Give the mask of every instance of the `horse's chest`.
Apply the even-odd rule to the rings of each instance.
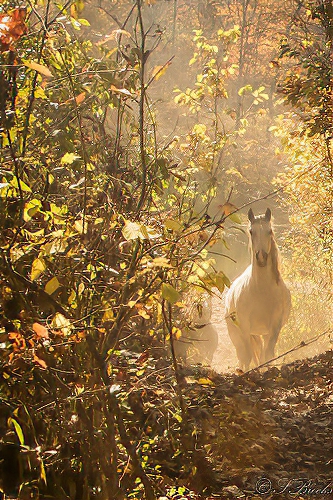
[[[239,305],[244,314],[239,314],[247,324],[247,329],[249,329],[252,334],[263,335],[268,334],[281,315],[281,303],[279,289],[273,286],[274,287],[264,287],[258,288],[254,287],[248,291],[248,294],[245,294]]]

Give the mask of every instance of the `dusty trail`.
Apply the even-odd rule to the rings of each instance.
[[[235,349],[228,334],[226,323],[224,317],[225,316],[224,309],[224,297],[214,295],[212,299],[212,314],[211,321],[217,332],[218,336],[218,345],[212,360],[212,368],[219,373],[233,373],[238,366],[238,362]]]

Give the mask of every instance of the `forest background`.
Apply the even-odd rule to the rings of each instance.
[[[175,356],[174,343],[181,338],[186,297],[223,290],[244,266],[247,258],[246,211],[251,204],[259,211],[269,206],[273,209],[277,236],[283,255],[284,273],[293,293],[293,315],[280,346],[280,352],[330,329],[333,269],[332,57],[333,1],[208,0],[86,1],[3,1],[0,7],[1,227],[1,382],[2,488],[6,493],[54,498],[156,498],[157,492],[168,491],[171,499],[174,477],[186,477],[188,487],[198,474],[197,451],[193,438],[180,366]],[[160,450],[167,448],[176,465],[166,465]],[[327,336],[315,345],[318,353],[328,346]]]

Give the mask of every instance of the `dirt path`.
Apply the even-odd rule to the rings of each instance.
[[[218,346],[214,354],[211,367],[219,373],[234,373],[238,366],[238,362],[235,349],[228,334],[226,323],[224,317],[225,316],[224,309],[224,297],[218,297],[214,294],[212,301],[212,323],[218,333]]]

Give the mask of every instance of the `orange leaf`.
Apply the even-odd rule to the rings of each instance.
[[[53,75],[49,68],[43,65],[36,62],[32,61],[23,60],[24,65],[29,68],[38,72],[44,76],[48,78],[53,78]]]
[[[26,342],[23,336],[18,332],[9,332],[8,335],[8,339],[12,341],[14,350],[22,350],[26,348]]]
[[[35,353],[33,359],[35,360],[33,361],[40,365],[43,369],[46,369],[47,367],[47,365],[45,361],[41,359],[40,359]]]
[[[86,97],[86,93],[84,92],[81,93],[75,97],[76,104],[79,104],[84,101],[85,97]]]
[[[15,340],[21,335],[17,332],[9,332],[8,334],[8,338],[11,340]]]
[[[22,8],[18,8],[10,12],[0,15],[0,50],[2,51],[13,50],[13,43],[19,39],[22,35],[26,33],[27,29],[26,24],[25,26],[26,9]]]
[[[229,202],[227,202],[223,205],[219,205],[219,207],[218,208],[222,211],[220,212],[224,212],[225,216],[228,216],[234,212],[237,211],[237,207],[231,203]]]
[[[33,322],[33,330],[39,338],[49,339],[49,334],[47,328],[40,324],[35,322],[34,324]]]

